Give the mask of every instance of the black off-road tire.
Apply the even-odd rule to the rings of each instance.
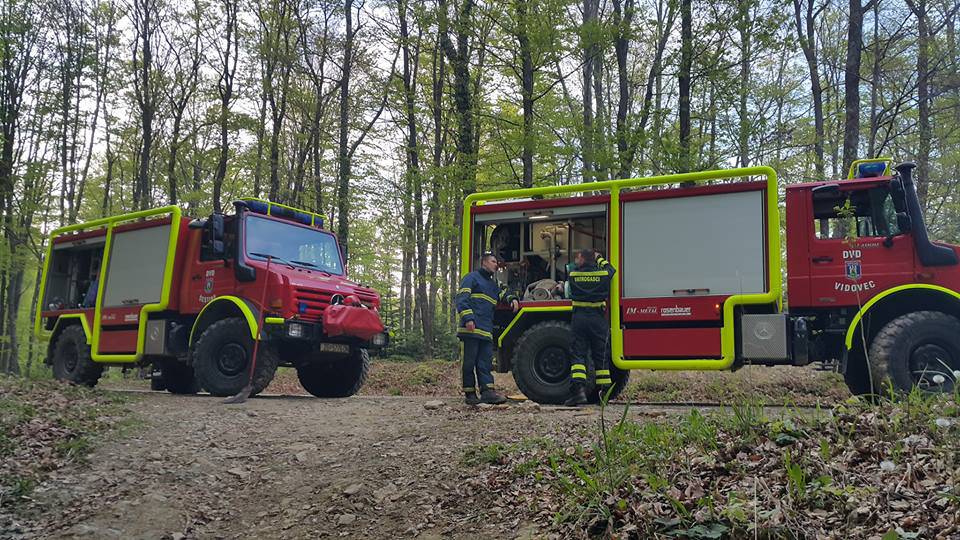
[[[943,372],[945,381],[938,391],[951,392],[956,385],[952,372],[960,369],[960,320],[946,313],[931,311],[918,311],[901,316],[888,323],[871,341],[869,359],[875,391],[882,394],[891,382],[895,392],[907,393],[919,382],[914,372],[919,370],[917,363],[925,358],[935,357],[947,366],[936,366]]]
[[[225,397],[237,394],[247,385],[250,375],[250,367],[254,344],[247,321],[241,318],[228,318],[210,325],[202,334],[191,349],[194,374],[200,386],[214,396]],[[263,391],[273,379],[279,363],[279,358],[275,348],[269,342],[261,342],[259,346],[255,370],[253,377],[251,395],[255,395]]]
[[[297,367],[297,373],[300,383],[307,392],[316,397],[327,398],[339,398],[352,396],[360,390],[368,376],[370,360],[368,350],[361,348],[355,348],[348,357],[341,357],[333,359],[324,359],[302,364]]]
[[[512,362],[513,377],[520,391],[529,399],[541,404],[562,404],[570,394],[570,349],[572,342],[572,336],[570,324],[564,321],[545,321],[534,325],[525,331],[517,341]],[[595,394],[593,366],[587,363],[588,377],[584,388],[588,396]]]
[[[175,359],[162,360],[159,365],[160,371],[160,386],[164,389],[173,394],[186,395],[196,394],[200,390],[200,386],[195,375],[193,367]]]
[[[853,396],[865,396],[873,394],[878,394],[881,389],[877,387],[876,392],[872,392],[872,385],[861,339],[859,337],[854,339],[853,349],[847,352],[847,356],[845,370],[843,375],[845,383]]]
[[[51,361],[54,377],[59,380],[75,384],[91,387],[96,385],[104,369],[104,365],[96,363],[92,360],[90,345],[86,343],[86,336],[81,325],[70,325],[62,330],[51,347]]]

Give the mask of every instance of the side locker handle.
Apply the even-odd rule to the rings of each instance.
[[[813,263],[819,264],[828,263],[833,261],[833,257],[831,256],[819,256],[812,259]]]

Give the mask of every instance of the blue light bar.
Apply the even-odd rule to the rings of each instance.
[[[888,164],[885,162],[874,162],[870,163],[862,163],[858,165],[857,170],[856,178],[870,178],[883,176],[887,168]]]
[[[237,204],[246,208],[250,211],[258,214],[267,215],[319,228],[323,228],[324,220],[324,216],[303,210],[272,202],[259,199],[249,198],[240,200]]]

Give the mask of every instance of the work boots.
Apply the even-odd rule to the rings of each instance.
[[[476,392],[465,392],[465,404],[471,406],[475,406],[479,404],[481,400],[477,396]]]
[[[588,402],[583,385],[576,384],[571,389],[571,394],[564,403],[564,406],[575,407],[588,403]]]
[[[507,398],[497,392],[492,388],[485,388],[481,390],[480,402],[482,403],[494,405],[505,403],[507,400]]]

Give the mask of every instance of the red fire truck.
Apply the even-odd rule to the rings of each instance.
[[[323,229],[323,216],[256,198],[233,202],[234,214],[213,214],[203,219],[189,219],[176,205],[131,213],[62,228],[52,232],[44,264],[34,332],[49,342],[47,358],[57,379],[94,386],[107,366],[153,366],[152,386],[175,393],[195,393],[201,388],[216,396],[234,395],[247,385],[253,364],[253,393],[260,392],[270,383],[278,366],[295,367],[304,389],[318,397],[350,396],[359,390],[366,377],[369,360],[367,348],[385,347],[388,338],[378,315],[380,299],[376,291],[348,280],[337,237]]]
[[[744,365],[805,365],[816,360],[837,367],[854,394],[881,393],[889,381],[896,390],[952,391],[960,377],[960,247],[930,241],[912,177],[913,165],[906,162],[893,169],[888,158],[855,162],[848,179],[779,186],[774,170],[762,167],[473,194],[464,203],[461,271],[471,271],[482,251],[494,251],[503,261],[497,277],[522,296],[521,309],[515,315],[503,305],[495,314],[495,339],[498,371],[512,371],[519,388],[531,399],[544,403],[559,403],[567,396],[570,302],[564,298],[562,285],[576,249],[600,249],[617,269],[607,310],[611,325],[610,345],[616,394],[625,386],[630,369],[683,370],[735,370]],[[786,254],[781,252],[781,226],[786,240]],[[778,204],[785,197],[785,215]]]

